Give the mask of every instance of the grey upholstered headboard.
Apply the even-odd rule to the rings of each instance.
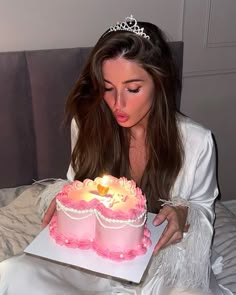
[[[51,177],[56,178],[65,178],[68,165],[70,161],[70,139],[69,128],[63,125],[65,100],[74,83],[78,77],[85,60],[91,48],[74,48],[72,49],[58,49],[0,53],[0,164],[0,188],[7,187],[12,187],[32,183],[33,179],[38,180]],[[183,42],[170,42],[181,77],[182,77],[183,47]],[[180,103],[180,96],[178,102],[178,106]]]

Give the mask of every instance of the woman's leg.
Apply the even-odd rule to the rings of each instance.
[[[0,263],[0,295],[21,295],[26,294],[39,295],[46,294],[48,295],[55,294],[59,295],[64,294],[76,295],[81,294],[87,295],[104,294],[111,295],[112,293],[111,287],[109,279],[99,277],[82,270],[65,265],[59,264],[24,254],[22,255],[11,258]]]

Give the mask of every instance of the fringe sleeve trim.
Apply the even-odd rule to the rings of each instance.
[[[187,201],[185,203],[182,198],[176,199],[172,201],[171,205],[187,205],[189,208],[187,221],[190,226],[189,230],[184,236],[181,242],[167,247],[161,250],[153,258],[149,271],[149,275],[153,276],[157,276],[163,280],[167,286],[178,288],[184,290],[199,290],[209,292],[210,274],[211,267],[210,262],[210,252],[213,233],[212,226],[202,211],[200,206]],[[164,203],[170,205],[170,203],[166,202]]]
[[[177,206],[181,206],[190,207],[190,202],[187,200],[183,198],[179,197],[172,197],[172,199],[171,200],[167,200],[161,199],[159,200],[164,204],[160,205],[163,206],[167,205],[175,207]]]
[[[40,216],[42,220],[51,202],[55,197],[62,189],[66,184],[70,183],[70,181],[61,179],[58,179],[53,183],[48,184],[46,188],[39,194],[39,204],[38,211],[40,215]]]

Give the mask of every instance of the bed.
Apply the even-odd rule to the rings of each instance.
[[[0,160],[1,164],[0,175],[0,261],[12,256],[22,253],[23,249],[28,245],[41,230],[41,219],[38,211],[39,195],[50,183],[59,178],[65,179],[67,169],[70,159],[70,128],[63,123],[65,100],[77,77],[91,48],[71,48],[67,49],[59,49],[13,52],[0,52]],[[215,262],[217,281],[231,290],[236,295],[236,216],[218,200],[216,204],[215,236],[213,242],[213,257],[223,256]],[[183,58],[183,42],[169,42],[181,77]],[[178,108],[180,105],[180,96],[177,102]]]

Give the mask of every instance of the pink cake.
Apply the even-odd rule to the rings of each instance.
[[[150,238],[150,233],[146,226],[146,198],[142,193],[141,189],[137,187],[134,181],[129,181],[125,178],[118,179],[111,176],[105,176],[105,178],[98,177],[94,180],[87,179],[82,182],[76,181],[69,185],[65,185],[63,189],[56,197],[57,209],[57,213],[53,218],[50,225],[50,234],[55,239],[58,244],[74,248],[87,249],[92,248],[100,255],[118,261],[132,259],[138,255],[146,253],[147,249],[151,244]]]

